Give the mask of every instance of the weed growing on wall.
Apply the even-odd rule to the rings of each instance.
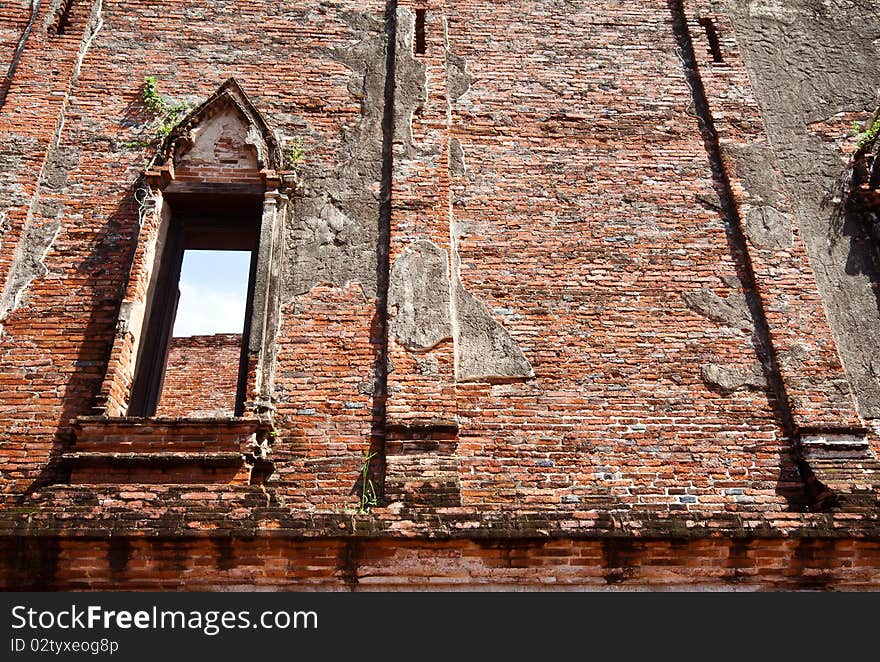
[[[283,157],[284,161],[283,166],[285,170],[291,170],[295,171],[299,169],[302,164],[306,154],[306,150],[303,142],[300,137],[295,137],[288,141],[284,150]]]
[[[186,100],[173,102],[159,92],[157,79],[151,75],[144,78],[142,94],[143,109],[149,114],[153,116],[153,120],[149,126],[137,139],[127,142],[125,146],[134,148],[145,147],[157,147],[167,137],[177,124],[191,112],[197,104]]]
[[[366,451],[364,457],[361,473],[361,491],[359,503],[359,511],[362,513],[368,512],[371,508],[378,505],[378,497],[373,483],[369,476],[369,471],[371,462],[376,456],[376,452]]]
[[[858,148],[864,149],[872,145],[876,140],[880,131],[880,117],[875,117],[871,123],[866,126],[860,123],[855,123],[853,127]]]

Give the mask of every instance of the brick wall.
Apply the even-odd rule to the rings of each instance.
[[[873,590],[879,580],[880,544],[875,542],[810,539],[791,540],[751,539],[736,541],[709,538],[638,541],[615,539],[584,540],[480,541],[466,540],[436,541],[241,539],[221,537],[178,539],[114,538],[110,540],[39,540],[33,545],[15,547],[16,539],[0,541],[0,555],[6,568],[18,568],[25,580],[0,586],[38,590],[122,589],[127,590],[252,590],[275,587],[303,590],[348,590],[371,591],[410,590],[513,590],[526,585],[535,590],[724,590]],[[191,578],[182,585],[183,575]]]
[[[669,2],[399,2],[394,60],[384,39],[387,2],[348,0],[279,9],[276,2],[159,2],[75,3],[65,35],[48,35],[44,6],[0,115],[0,283],[0,493],[7,504],[2,540],[40,530],[60,549],[47,586],[179,586],[182,574],[156,570],[167,552],[127,537],[138,517],[156,515],[163,545],[193,553],[188,585],[215,588],[240,582],[234,570],[215,581],[212,550],[228,543],[177,538],[211,525],[257,536],[252,546],[236,541],[219,555],[251,573],[257,558],[336,556],[354,535],[345,518],[358,508],[366,452],[376,452],[367,473],[388,498],[353,521],[376,535],[363,549],[382,555],[375,586],[429,586],[423,560],[438,555],[437,584],[564,582],[599,586],[633,566],[636,585],[695,581],[715,588],[740,575],[756,586],[793,586],[812,573],[855,588],[876,580],[876,487],[864,472],[852,480],[869,496],[857,509],[833,514],[837,527],[819,552],[796,537],[825,518],[804,521],[801,513],[817,506],[796,442],[801,431],[864,433],[840,361],[797,226],[780,246],[734,232],[755,207],[771,206],[783,216],[796,206],[772,166],[758,178],[733,156],[745,146],[769,145],[731,25],[714,4]],[[170,99],[204,100],[233,75],[282,142],[300,140],[307,150],[284,219],[280,329],[265,365],[249,364],[249,386],[264,378],[273,380],[272,474],[250,499],[238,479],[186,491],[129,473],[116,485],[69,486],[70,472],[61,459],[75,444],[77,417],[124,411],[131,375],[123,370],[137,353],[123,300],[128,291],[145,298],[158,220],[142,213],[141,172],[152,151],[136,144],[153,121],[141,99],[144,77],[154,75]],[[431,348],[409,348],[386,329],[388,270],[418,242],[428,241],[445,257],[449,293],[448,311],[451,321]],[[229,411],[230,380],[239,365],[231,335],[218,350],[201,337],[172,348],[160,415]],[[522,352],[535,375],[461,379],[464,318],[454,294],[458,285]],[[652,517],[668,518],[631,564],[604,543],[560,535],[561,574],[547,571],[557,553],[533,552],[525,541],[560,519],[586,529],[629,521],[618,533],[629,540]],[[141,565],[108,566],[106,550],[73,541],[100,521],[128,542]],[[217,157],[248,185],[263,182],[251,151],[221,140]],[[476,538],[490,529],[509,537],[523,568],[513,571],[502,547],[467,541],[427,543],[460,526]],[[697,10],[715,17],[726,58],[722,66],[713,65],[697,21]],[[0,12],[0,57],[11,53],[25,14],[11,9]],[[730,516],[713,539],[677,545],[679,528]],[[695,74],[702,81],[719,140],[715,146],[695,107]],[[278,562],[290,571],[261,570],[265,584],[310,583],[309,572]],[[319,540],[308,543],[261,536],[292,520]],[[412,11],[427,8],[425,54],[412,53]],[[51,513],[86,507],[69,530],[53,529]],[[314,581],[345,583],[344,572],[327,560]],[[180,171],[184,181],[201,179],[203,156]],[[340,515],[336,530],[320,528],[310,516]],[[749,552],[733,549],[744,525],[752,532]],[[681,54],[689,30],[697,47],[693,64]],[[394,70],[394,109],[387,106],[386,72]],[[27,566],[9,551],[6,572]],[[179,523],[174,517],[191,506],[200,515]]]
[[[169,348],[162,393],[157,410],[157,416],[168,417],[212,417],[233,416],[240,356],[241,334],[217,334],[215,335],[172,338]]]

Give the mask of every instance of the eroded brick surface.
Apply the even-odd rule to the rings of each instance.
[[[755,85],[737,45],[764,21],[784,24],[787,16],[766,8],[733,25],[722,2],[378,2],[343,0],[295,7],[266,3],[75,3],[65,35],[51,36],[43,7],[0,113],[0,325],[0,524],[4,585],[10,588],[229,588],[253,585],[358,588],[538,585],[580,587],[695,585],[707,588],[865,588],[877,581],[876,435],[868,406],[857,412],[853,395],[868,368],[844,371],[815,277],[816,231],[802,232],[798,187],[785,184],[792,158],[765,129],[768,113],[778,117],[770,78]],[[186,464],[185,453],[239,453],[207,437],[175,459],[174,473],[134,468],[110,475],[64,463],[84,449],[83,416],[125,416],[163,220],[173,209],[140,176],[153,151],[135,144],[151,131],[141,87],[147,75],[173,100],[203,101],[233,77],[282,145],[303,144],[296,186],[279,194],[281,241],[271,257],[278,333],[260,352],[249,346],[246,402],[267,417],[263,437],[272,468],[254,485],[239,465]],[[198,339],[173,343],[159,415],[193,417],[230,413],[240,346],[224,335],[222,346]],[[176,185],[220,180],[260,188],[280,179],[259,162],[247,121],[216,115],[217,141],[177,159]],[[407,289],[393,270],[425,245],[441,282]],[[0,58],[7,62],[28,16],[18,7],[0,9]],[[798,447],[806,433],[838,455],[811,468]],[[413,53],[414,9],[427,8],[425,54]],[[715,62],[700,18],[714,20],[724,62]],[[871,442],[843,452],[832,447],[842,434]],[[375,505],[361,499],[365,477],[376,492]],[[409,304],[404,333],[393,320]],[[827,292],[835,278],[829,269],[819,280]]]
[[[161,399],[157,411],[157,416],[180,417],[204,417],[233,416],[241,343],[241,334],[218,334],[209,336],[196,336],[173,338],[170,345]]]

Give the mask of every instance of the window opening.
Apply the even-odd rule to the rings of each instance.
[[[228,417],[234,415],[250,270],[251,252],[235,250],[188,250],[184,251],[177,293],[178,300],[156,415],[162,417]]]
[[[426,54],[426,19],[427,9],[416,9],[415,24],[414,54]]]
[[[189,250],[184,251],[179,285],[180,297],[172,337],[188,337],[200,335],[229,334],[241,334],[243,329],[251,255],[250,251],[224,250]]]
[[[711,18],[703,17],[699,19],[700,25],[704,28],[708,41],[709,48],[708,52],[712,57],[714,63],[720,63],[724,61],[716,28]]]
[[[249,329],[252,311],[260,211],[259,201],[219,194],[211,198],[191,200],[185,196],[177,205],[170,199],[171,216],[163,243],[155,283],[149,296],[146,333],[140,349],[128,412],[130,416],[243,416],[247,385]],[[216,385],[222,386],[226,392],[217,392]]]

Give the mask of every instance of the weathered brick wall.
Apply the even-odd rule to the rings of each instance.
[[[179,574],[164,570],[163,552],[131,538],[127,564],[102,546],[91,551],[67,538],[99,524],[123,535],[138,517],[162,514],[158,534],[169,549],[192,549],[191,586],[236,586],[238,572],[265,572],[265,584],[312,582],[294,562],[258,571],[254,558],[337,557],[360,526],[372,530],[382,561],[374,572],[323,565],[313,581],[324,585],[367,574],[383,586],[429,586],[423,560],[438,554],[437,582],[563,583],[604,586],[619,575],[637,584],[702,582],[716,588],[734,576],[757,585],[794,586],[810,573],[855,588],[876,580],[876,532],[867,530],[877,499],[835,528],[821,554],[791,536],[820,523],[798,519],[811,500],[795,442],[801,430],[852,431],[860,426],[797,227],[784,239],[735,232],[759,206],[787,215],[793,204],[774,166],[746,169],[733,156],[769,142],[731,27],[718,3],[634,2],[335,2],[283,8],[267,3],[74,3],[71,25],[60,39],[35,28],[0,118],[4,138],[0,179],[0,325],[0,489],[10,505],[3,535],[21,535],[19,518],[51,536],[59,550],[48,585],[81,587],[75,568],[88,567],[95,586],[130,579],[133,587],[180,586]],[[107,375],[132,361],[131,330],[117,323],[126,290],[145,296],[157,219],[139,216],[141,172],[151,150],[133,145],[150,129],[140,90],[148,75],[173,99],[204,100],[233,75],[285,145],[299,139],[307,150],[284,220],[280,329],[267,370],[274,380],[273,474],[241,504],[243,486],[221,481],[198,489],[133,484],[65,486],[71,475],[58,460],[70,446],[77,416],[124,409],[131,374]],[[512,538],[540,537],[544,519],[565,522],[558,553],[530,552],[527,543],[511,545],[524,568],[511,572],[510,550],[465,540],[430,544],[423,539],[491,530]],[[651,517],[677,517],[645,542],[632,563],[600,541],[575,541],[570,531],[629,522],[618,533],[629,538]],[[199,340],[186,359],[172,351],[166,387],[235,394],[226,384],[205,389],[189,360],[208,351]],[[354,515],[367,450],[375,451],[369,476],[388,496],[367,514]],[[257,533],[255,543],[173,540],[201,526]],[[729,517],[712,538],[680,545],[661,538],[720,516]],[[716,19],[726,62],[712,65],[696,9]],[[281,525],[323,538],[309,544],[259,537]],[[425,54],[413,52],[414,9],[426,9]],[[25,16],[0,13],[4,54]],[[230,172],[252,183],[261,181],[254,162],[237,156]],[[235,562],[220,579],[212,580],[214,548]],[[76,511],[73,528],[55,530],[50,514]],[[396,40],[386,43],[386,11],[397,4]],[[330,513],[338,530],[320,528],[309,516]],[[731,547],[748,522],[750,552]],[[708,110],[696,108],[696,79],[703,83]],[[682,47],[691,34],[697,58],[691,63]],[[10,551],[8,572],[28,566]],[[717,142],[705,125],[706,111],[716,119]],[[198,409],[221,408],[219,401],[202,398]],[[162,404],[160,414],[192,413]],[[200,177],[198,163],[182,179]]]
[[[4,589],[69,590],[122,588],[128,590],[256,590],[279,587],[300,590],[348,590],[371,591],[408,590],[514,590],[527,584],[535,590],[581,590],[604,591],[646,588],[666,590],[874,590],[879,579],[880,543],[821,539],[761,539],[733,541],[714,538],[637,541],[623,539],[501,540],[404,541],[323,539],[319,540],[204,538],[113,538],[109,540],[81,539],[60,540],[42,539],[33,544],[15,546],[21,539],[0,540],[0,559],[19,574],[0,584]]]
[[[156,416],[179,417],[194,417],[205,416],[220,417],[233,415],[240,357],[241,334],[216,334],[216,335],[182,337],[172,338],[169,348],[163,388]]]
[[[0,62],[11,63],[16,51],[29,23],[31,12],[27,3],[5,3],[0,10]],[[0,76],[0,99],[7,88],[7,75],[8,69],[4,68],[3,72]]]
[[[151,150],[132,146],[152,120],[140,101],[143,81],[147,75],[157,75],[161,91],[173,99],[205,99],[229,76],[236,76],[281,136],[303,136],[308,144],[310,168],[318,175],[336,167],[342,137],[340,128],[357,120],[361,107],[348,88],[352,70],[326,56],[324,50],[348,44],[355,32],[344,20],[347,11],[366,11],[378,21],[374,33],[380,36],[384,3],[345,3],[317,13],[303,7],[279,13],[276,5],[257,3],[242,13],[236,3],[213,3],[200,10],[171,2],[151,6],[133,2],[102,6],[98,31],[83,56],[81,70],[70,96],[51,94],[52,85],[66,93],[89,16],[90,3],[75,3],[71,26],[61,39],[35,29],[3,112],[4,134],[10,137],[8,155],[13,165],[2,174],[10,179],[3,199],[9,228],[2,237],[0,276],[6,277],[30,206],[33,241],[25,262],[34,262],[36,278],[2,322],[5,333],[1,341],[5,400],[1,435],[7,447],[2,470],[2,489],[6,494],[20,493],[44,473],[49,462],[64,445],[72,418],[90,413],[106,370],[123,288],[138,237],[138,177]],[[40,170],[56,126],[60,126],[60,106],[65,105],[63,129],[45,172]],[[346,429],[349,436],[369,440],[369,426],[359,421]],[[370,335],[369,322],[349,322],[346,333]],[[369,378],[370,366],[352,371],[360,382]],[[339,389],[338,373],[328,373],[324,379]],[[319,355],[323,344],[315,337],[309,353]],[[350,451],[352,467],[359,466],[360,449]],[[224,47],[216,44],[219,32],[232,39]],[[43,194],[38,201],[33,190],[44,179]],[[299,314],[287,309],[285,317],[293,321]],[[348,499],[345,489],[336,500]]]
[[[739,295],[741,265],[729,249],[723,216],[699,202],[715,190],[696,118],[688,112],[692,97],[681,68],[667,3],[603,3],[579,12],[533,12],[529,3],[511,3],[502,7],[466,3],[450,6],[450,48],[465,58],[475,82],[453,109],[453,131],[463,148],[467,174],[453,180],[453,209],[463,281],[508,326],[531,360],[538,379],[524,384],[459,386],[459,414],[469,422],[461,442],[463,501],[483,507],[543,507],[579,509],[613,502],[641,509],[781,509],[798,484],[790,458],[790,444],[773,413],[773,394],[758,383],[727,391],[705,381],[700,367],[713,364],[746,371],[756,360],[750,329],[740,330],[689,309],[686,297],[706,290],[722,298]],[[511,25],[507,40],[498,39],[490,26]],[[517,21],[528,14],[528,27]]]

